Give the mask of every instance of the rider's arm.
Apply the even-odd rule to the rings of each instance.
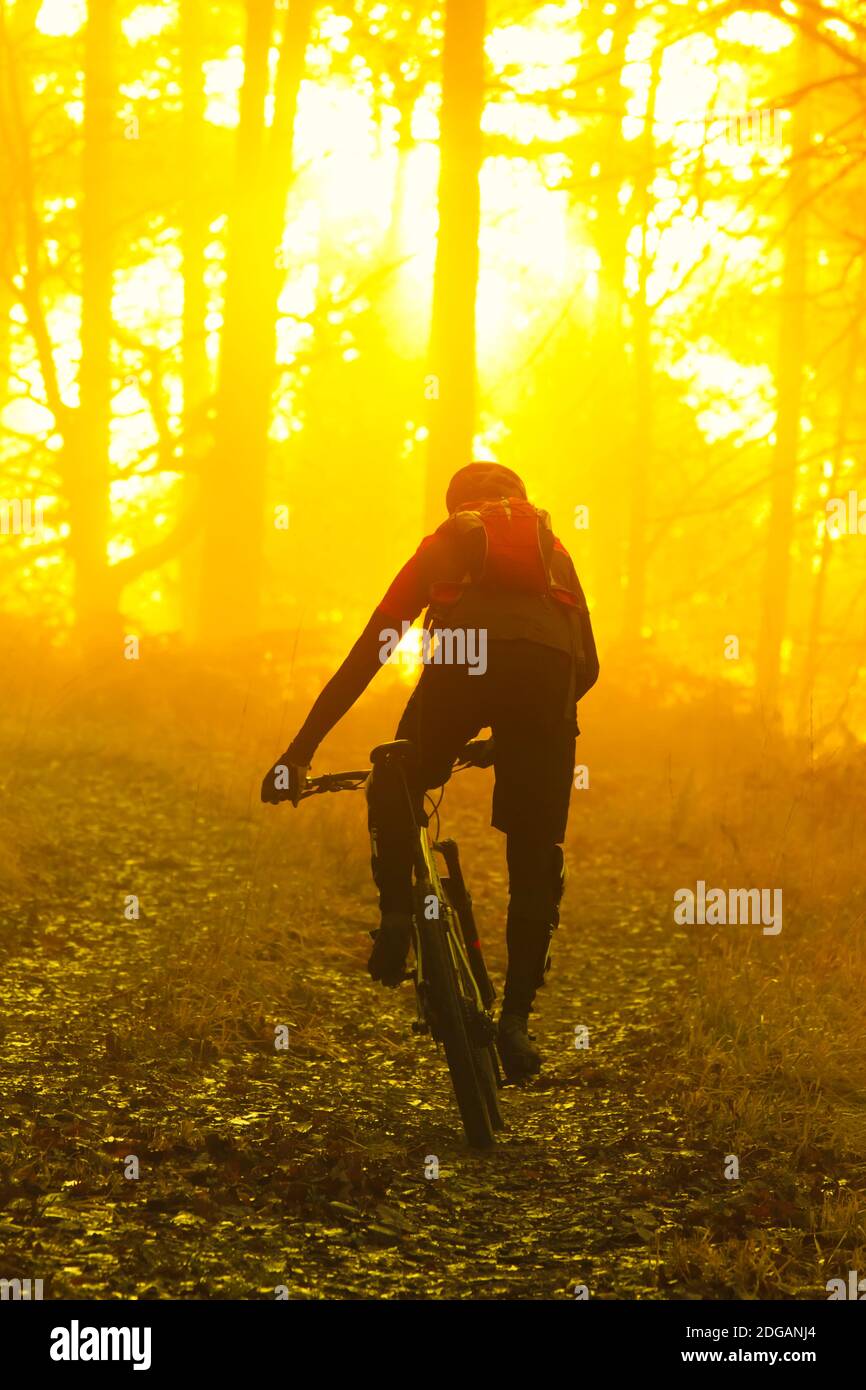
[[[308,766],[319,744],[359,698],[393,648],[387,636],[389,628],[399,630],[404,621],[412,623],[428,602],[427,560],[432,537],[427,537],[398,574],[341,666],[320,693],[303,725],[289,746],[286,756],[289,761]]]
[[[290,761],[308,766],[318,746],[330,731],[348,711],[367,687],[381,664],[380,653],[383,644],[382,631],[390,622],[380,609],[376,609],[358,639],[337,671],[321,691],[301,728],[292,741],[286,755]]]

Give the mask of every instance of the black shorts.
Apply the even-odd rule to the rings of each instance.
[[[466,743],[490,726],[494,739],[495,787],[491,825],[507,834],[524,834],[552,843],[561,843],[565,834],[573,776],[577,729],[576,706],[569,698],[571,659],[567,653],[526,640],[489,641],[486,672],[476,675],[464,664],[426,666],[400,721],[396,737],[410,739],[419,750],[418,780],[424,790],[443,785],[451,775],[453,762]]]

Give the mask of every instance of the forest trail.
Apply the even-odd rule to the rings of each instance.
[[[35,847],[17,904],[3,906],[4,1010],[0,1211],[5,1275],[45,1279],[45,1297],[273,1298],[280,1287],[292,1298],[573,1298],[580,1285],[594,1298],[731,1297],[733,1274],[682,1258],[682,1241],[695,1232],[740,1239],[754,1222],[792,1226],[790,1213],[758,1213],[755,1196],[733,1196],[719,1145],[702,1138],[681,1099],[695,1085],[683,1037],[683,1003],[690,987],[690,952],[645,869],[630,876],[626,843],[583,855],[569,845],[570,882],[535,1025],[546,1059],[539,1079],[501,1094],[507,1127],[489,1156],[467,1151],[443,1058],[429,1039],[412,1035],[412,987],[393,992],[373,986],[364,970],[374,913],[361,797],[321,798],[293,812],[191,793],[140,753],[115,756],[107,752],[67,759],[36,755],[17,766],[6,808],[24,818]],[[487,827],[489,787],[474,772],[454,781],[443,806],[443,824],[458,836],[493,977],[501,984],[504,962],[502,841]],[[275,1048],[275,1028],[288,1027],[288,1048]],[[575,1047],[578,1026],[589,1029],[589,1047]]]

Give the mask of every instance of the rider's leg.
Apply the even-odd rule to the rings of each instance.
[[[368,962],[368,969],[373,979],[394,987],[402,981],[411,938],[412,901],[412,818],[407,797],[407,778],[397,763],[385,762],[375,766],[367,787],[368,824],[371,846],[371,868],[379,894],[381,926],[374,936],[374,946]],[[420,812],[418,791],[412,786],[412,805],[417,816]]]
[[[527,1016],[533,1004],[536,992],[543,983],[548,964],[551,939],[559,918],[559,905],[564,885],[563,854],[561,846],[527,833],[510,833],[507,840],[507,858],[509,874],[509,902],[506,932],[508,962],[502,1012]]]
[[[371,844],[371,866],[374,880],[379,891],[379,903],[382,913],[412,913],[412,855],[413,845],[411,817],[406,785],[401,768],[391,761],[376,765],[367,786],[368,826]],[[417,816],[420,809],[418,792],[412,787],[412,805]]]
[[[372,977],[388,984],[398,984],[404,975],[411,930],[413,904],[412,869],[415,830],[407,797],[407,782],[416,823],[427,825],[423,804],[425,791],[448,781],[455,757],[482,726],[474,710],[478,693],[473,683],[458,678],[453,667],[427,667],[408,703],[396,731],[396,738],[412,740],[418,755],[406,768],[405,782],[399,767],[387,762],[375,767],[367,788],[368,820],[371,842],[371,866],[379,897],[382,921],[368,965]]]
[[[496,779],[492,824],[506,833],[510,896],[506,930],[508,965],[499,1030],[501,1055],[508,1075],[514,1079],[538,1071],[541,1059],[528,1034],[528,1017],[548,963],[551,937],[560,917],[558,910],[563,888],[563,858],[561,845],[565,832],[574,765],[576,718],[565,706],[569,683],[568,654],[527,642],[512,642],[495,651],[490,643],[496,707],[493,725]]]
[[[564,884],[563,856],[561,847],[533,834],[514,832],[508,835],[509,902],[506,931],[507,949],[507,970],[499,1028],[500,1054],[509,1079],[515,1080],[532,1075],[540,1069],[541,1057],[528,1030],[528,1021],[537,990],[542,986],[548,968],[551,938],[559,920],[559,906]]]

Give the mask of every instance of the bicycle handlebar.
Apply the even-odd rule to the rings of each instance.
[[[316,794],[349,790],[359,790],[365,783],[370,775],[368,770],[363,770],[340,772],[321,775],[313,778],[308,778],[300,795],[301,800]]]
[[[322,793],[356,790],[362,789],[370,774],[370,769],[365,769],[323,774],[312,778],[308,778],[300,795],[300,800]],[[454,762],[454,770],[459,771],[472,766],[482,768],[492,766],[494,756],[493,738],[475,740],[469,743],[457,757]]]

